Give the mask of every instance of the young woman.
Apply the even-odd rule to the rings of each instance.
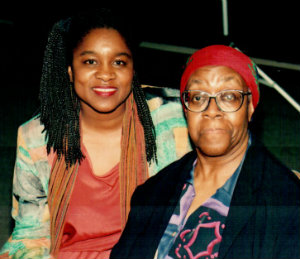
[[[168,89],[146,88],[142,89],[138,83],[134,68],[133,55],[134,46],[123,18],[107,10],[100,10],[93,12],[86,12],[56,23],[50,32],[45,54],[40,87],[40,114],[19,127],[13,191],[13,216],[16,222],[14,230],[11,237],[2,249],[1,254],[10,258],[108,258],[112,247],[118,240],[127,219],[131,196],[136,186],[143,183],[146,179],[168,164],[179,158],[190,149],[184,116],[175,91]],[[167,99],[162,96],[172,94]],[[159,91],[161,96],[156,96]]]

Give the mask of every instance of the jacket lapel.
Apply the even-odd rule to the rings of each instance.
[[[226,221],[226,225],[223,234],[223,236],[219,252],[219,258],[224,258],[230,248],[238,237],[241,232],[243,228],[249,221],[256,210],[257,198],[257,191],[259,187],[261,180],[261,173],[263,169],[262,157],[260,149],[252,145],[247,152],[247,154],[238,179],[232,198],[228,215]]]

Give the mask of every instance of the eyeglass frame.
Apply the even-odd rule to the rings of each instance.
[[[244,97],[247,96],[252,95],[252,93],[250,92],[245,92],[241,90],[231,89],[226,89],[228,90],[224,90],[220,91],[213,95],[208,93],[204,91],[198,90],[186,90],[182,92],[182,100],[184,105],[189,111],[198,113],[203,112],[207,110],[211,101],[211,99],[214,99],[217,106],[220,111],[228,113],[237,112],[242,106],[244,102]],[[221,93],[228,91],[232,91],[239,92],[242,96],[242,100],[240,105],[236,110],[232,111],[223,111],[220,107],[217,101],[216,97]],[[207,105],[204,110],[200,111],[194,111],[190,109],[187,105],[185,100],[184,95],[190,92],[199,92],[204,93],[208,95],[208,100]]]

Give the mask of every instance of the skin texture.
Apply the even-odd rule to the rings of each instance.
[[[91,30],[73,52],[73,66],[68,68],[70,79],[74,83],[75,91],[79,98],[81,106],[80,117],[82,142],[86,149],[95,175],[100,176],[105,174],[119,162],[121,149],[120,144],[121,140],[122,124],[125,108],[125,102],[131,91],[133,75],[133,62],[131,53],[122,36],[115,29],[106,29],[103,28]]]
[[[133,63],[130,51],[121,35],[116,30],[110,29],[94,29],[86,36],[81,43],[75,50],[73,54],[73,65],[69,69],[70,80],[74,82],[75,90],[81,101],[82,108],[85,112],[92,108],[95,112],[104,113],[108,113],[113,112],[118,109],[124,110],[124,103],[131,90],[131,86],[133,75]],[[104,93],[98,90],[109,88],[114,91]]]
[[[196,192],[196,197],[187,215],[189,215],[197,208],[230,178],[240,163],[246,150],[248,141],[248,124],[254,111],[251,98],[245,97],[244,102],[241,108],[237,112],[227,113],[220,111],[216,104],[214,99],[211,99],[208,109],[202,112],[198,113],[187,110],[185,112],[188,124],[188,128],[190,136],[196,148],[197,154],[197,163],[194,176],[194,181]],[[248,91],[247,87],[240,75],[230,68],[222,66],[208,66],[197,69],[189,78],[186,89],[189,90],[201,90],[211,94],[215,94],[223,90],[239,90]]]
[[[208,109],[200,113],[187,111],[186,113],[189,127],[189,132],[192,139],[197,148],[198,153],[204,156],[223,156],[231,153],[240,148],[243,142],[247,141],[247,136],[248,122],[253,114],[248,108],[247,99],[246,100],[238,111],[230,113],[223,112],[219,110],[214,100],[211,100]],[[247,88],[244,83],[242,78],[236,72],[229,68],[225,67],[205,67],[197,70],[192,74],[188,82],[187,90],[201,90],[213,94],[223,90],[242,90],[246,92]]]

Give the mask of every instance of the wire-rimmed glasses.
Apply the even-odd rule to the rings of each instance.
[[[224,112],[235,112],[240,109],[242,105],[244,100],[244,96],[251,95],[251,92],[244,92],[240,90],[224,90],[212,95],[206,92],[199,90],[185,90],[182,94],[183,101],[186,108],[193,112],[201,112],[205,111],[208,107],[212,97],[215,101],[219,109]]]

